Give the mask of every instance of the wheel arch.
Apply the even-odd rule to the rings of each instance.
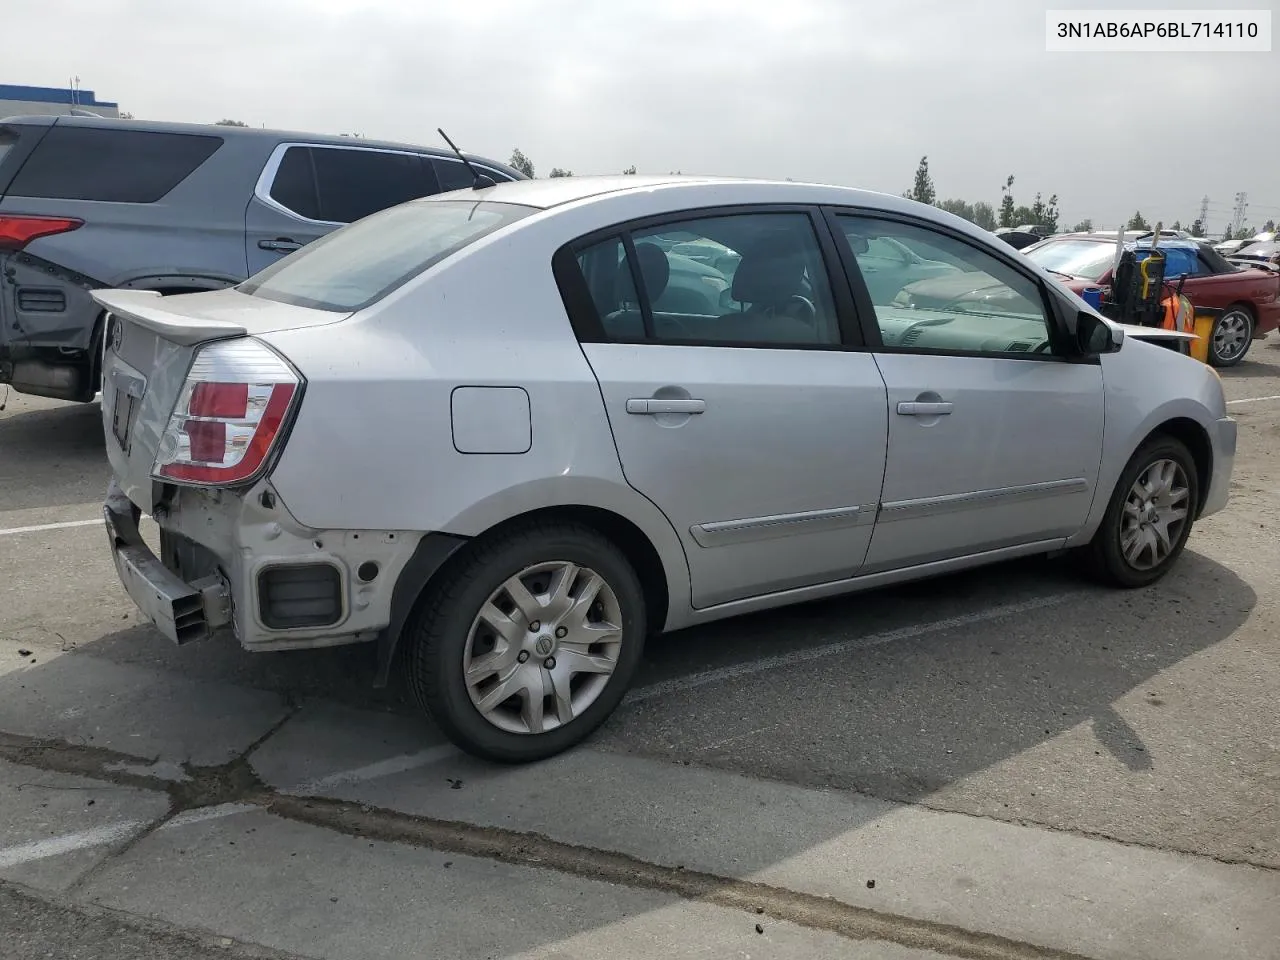
[[[650,633],[661,632],[669,621],[673,597],[671,578],[687,574],[687,569],[680,571],[671,570],[650,536],[634,521],[613,510],[598,506],[581,504],[558,504],[533,508],[498,521],[475,536],[434,533],[424,535],[393,589],[389,624],[379,635],[376,686],[381,687],[387,684],[405,628],[427,596],[430,587],[463,559],[468,544],[497,535],[527,523],[555,521],[580,524],[592,528],[620,548],[634,567],[642,585],[646,608],[646,618]]]
[[[1167,436],[1177,440],[1184,444],[1190,453],[1196,468],[1198,485],[1196,511],[1197,520],[1207,500],[1213,468],[1213,448],[1208,432],[1199,422],[1187,417],[1174,417],[1164,421],[1151,430],[1135,450],[1159,436]]]

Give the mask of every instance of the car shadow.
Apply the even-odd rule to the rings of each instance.
[[[101,407],[99,403],[45,405],[33,406],[30,399],[9,390],[5,413],[0,415],[0,484],[4,510],[39,509],[101,502],[108,481],[109,467],[105,452]]]
[[[333,796],[420,815],[500,826],[522,821],[582,825],[590,841],[572,832],[564,838],[663,862],[676,851],[701,851],[700,869],[743,877],[781,865],[891,815],[893,801],[931,804],[930,798],[1083,724],[1131,776],[1150,771],[1154,757],[1114,703],[1174,665],[1226,639],[1247,617],[1258,598],[1236,574],[1202,555],[1188,551],[1164,582],[1143,591],[1117,592],[1087,585],[1062,561],[1022,561],[884,590],[742,617],[657,638],[647,646],[639,687],[777,657],[773,669],[623,707],[587,745],[544,763],[511,768],[458,756],[434,766],[331,789]],[[338,743],[350,768],[439,742],[439,733],[413,712],[400,677],[385,691],[372,690],[373,650],[367,646],[275,654],[248,654],[229,642],[172,647],[150,627],[136,626],[88,642],[64,656],[0,677],[0,701],[62,699],[86,668],[100,674],[100,689],[78,682],[77,696],[109,701],[107,665],[78,668],[88,657],[175,673],[208,689],[198,697],[174,687],[157,694],[141,688],[79,715],[44,704],[56,737],[103,743],[106,730],[130,722],[145,743],[147,726],[168,725],[193,743],[234,726],[245,746],[270,725],[272,713],[238,689],[272,691],[299,713],[277,733],[276,760],[296,769],[323,768]],[[534,950],[609,924],[614,918],[570,910],[548,930],[513,929],[503,935],[503,954]],[[686,775],[664,779],[659,802],[653,786],[600,775],[601,752],[690,767]],[[828,790],[781,830],[775,818],[795,798],[771,780]],[[184,871],[176,881],[195,903],[208,893],[201,872]],[[832,655],[788,663],[787,656],[849,641]],[[324,707],[333,701],[384,715],[386,722]],[[217,855],[252,867],[253,851],[231,852],[220,844]],[[996,606],[1014,611],[1002,619],[974,620]],[[317,706],[326,726],[303,718],[308,705]],[[939,622],[959,625],[931,631],[912,629]],[[724,781],[724,773],[747,775],[749,781]],[[668,815],[651,816],[657,801]]]

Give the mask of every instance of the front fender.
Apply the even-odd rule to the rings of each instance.
[[[1201,483],[1208,485],[1212,476],[1217,421],[1227,416],[1221,381],[1212,369],[1189,357],[1153,344],[1127,339],[1121,351],[1103,357],[1105,401],[1103,452],[1093,501],[1085,526],[1066,542],[1067,547],[1087,543],[1098,528],[1119,478],[1135,452],[1152,434],[1174,421],[1193,424],[1204,438],[1212,461]]]

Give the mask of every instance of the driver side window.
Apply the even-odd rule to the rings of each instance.
[[[1035,282],[979,248],[927,227],[864,216],[838,215],[841,235],[849,245],[870,296],[885,348],[985,355],[1042,355],[1049,351],[1049,325],[1041,290]],[[908,261],[892,262],[876,254],[887,242],[899,245],[914,254]]]

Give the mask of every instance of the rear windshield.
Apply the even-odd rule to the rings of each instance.
[[[256,274],[238,287],[242,292],[286,303],[330,311],[353,312],[371,305],[439,261],[488,234],[535,212],[535,208],[503,203],[479,201],[412,201],[380,212],[336,230]]]

